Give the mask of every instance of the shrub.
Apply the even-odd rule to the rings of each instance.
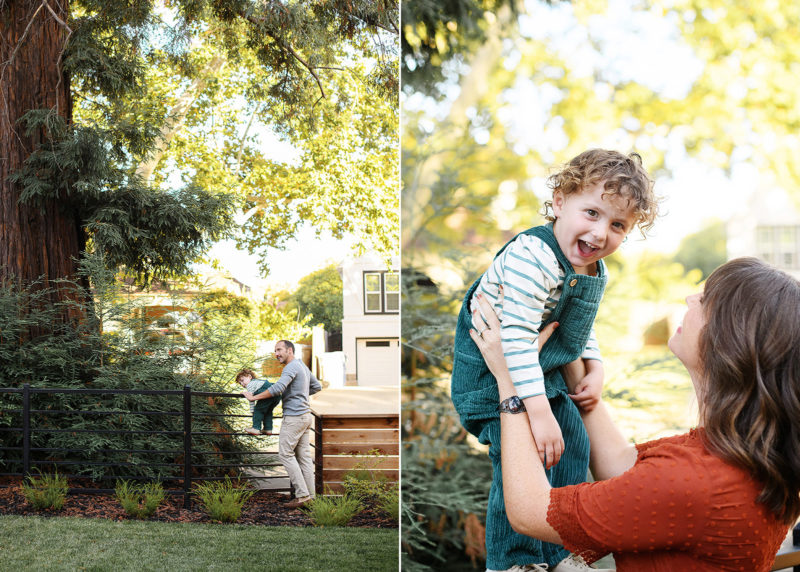
[[[226,476],[224,481],[220,481],[197,484],[195,488],[195,492],[209,515],[214,520],[225,522],[235,522],[241,514],[243,505],[252,497],[254,491],[242,489],[232,483],[230,478]]]
[[[327,495],[322,497],[318,497],[300,509],[303,512],[310,518],[315,526],[323,527],[328,526],[346,526],[354,516],[364,509],[359,499],[347,493],[340,496],[331,496],[329,490]]]
[[[148,518],[154,514],[164,499],[165,493],[161,483],[155,482],[140,484],[135,484],[126,480],[122,480],[117,482],[115,489],[115,494],[117,499],[127,514],[138,519]]]
[[[352,470],[347,472],[343,478],[343,482],[342,486],[347,494],[363,502],[379,502],[386,492],[395,486],[389,482],[386,476],[375,470],[380,460],[380,455],[377,450],[371,450],[369,453],[372,457],[357,464]]]
[[[27,502],[33,506],[36,510],[40,510],[52,508],[59,511],[63,508],[68,490],[67,479],[56,472],[52,475],[48,474],[42,474],[38,477],[29,476],[22,486],[24,496]]]
[[[399,491],[396,485],[386,491],[379,497],[378,508],[389,515],[393,520],[399,520],[399,512],[400,508],[399,501]]]
[[[229,392],[233,381],[231,371],[253,361],[253,355],[235,358],[228,348],[246,349],[239,322],[224,323],[223,308],[189,307],[189,312],[168,314],[173,323],[168,336],[148,317],[147,299],[129,291],[124,283],[102,273],[93,260],[87,262],[93,297],[89,301],[80,283],[58,282],[58,289],[76,289],[71,304],[51,302],[60,297],[58,290],[42,283],[22,284],[10,278],[0,283],[0,377],[3,387],[20,388],[29,383],[32,388],[89,389],[115,390],[108,393],[89,396],[77,393],[36,393],[31,396],[31,425],[43,430],[31,433],[31,448],[39,450],[32,458],[38,465],[58,459],[75,463],[73,472],[94,480],[137,477],[151,482],[182,476],[172,452],[183,449],[183,417],[166,413],[183,410],[179,395],[133,394],[124,390],[177,390],[187,385],[204,392]],[[225,434],[235,432],[229,414],[240,414],[244,405],[240,399],[212,398],[192,396],[193,447],[197,455],[202,451],[246,452],[255,449],[249,440]],[[0,409],[18,411],[0,415],[0,427],[21,427],[22,392],[0,394]],[[0,431],[0,448],[22,448],[22,431]],[[23,472],[21,455],[0,455],[2,472]],[[107,430],[103,433],[49,431],[66,427]],[[226,468],[207,468],[209,476],[224,476]],[[66,311],[88,319],[68,320],[59,317]],[[55,449],[70,449],[68,458],[46,451]],[[183,307],[184,303],[176,297],[170,305]],[[154,416],[147,412],[165,412]]]

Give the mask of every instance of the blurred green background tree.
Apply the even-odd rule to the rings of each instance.
[[[342,278],[335,263],[319,270],[315,271],[301,279],[295,292],[289,297],[290,307],[296,307],[300,316],[309,316],[309,322],[313,325],[322,324],[328,332],[341,332],[343,315],[343,293]]]

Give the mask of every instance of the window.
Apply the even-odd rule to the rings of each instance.
[[[800,250],[800,227],[793,225],[777,225],[775,226],[761,226],[757,228],[757,250],[761,258],[765,261],[787,270],[798,270],[800,258],[798,254]]]
[[[400,291],[399,274],[393,272],[384,274],[384,307],[386,312],[399,312],[400,308]]]
[[[364,309],[365,313],[398,313],[400,308],[400,294],[399,273],[387,271],[364,272]]]

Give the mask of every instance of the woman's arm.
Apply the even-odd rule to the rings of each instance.
[[[592,410],[588,412],[581,410],[582,418],[590,440],[590,466],[594,480],[603,480],[620,475],[632,467],[637,459],[637,451],[634,445],[625,438],[613,421],[604,403],[601,399]],[[561,368],[568,387],[572,388],[585,374],[585,362],[581,358]]]
[[[505,507],[509,521],[516,532],[561,545],[559,534],[546,522],[551,487],[547,479],[535,445],[527,415],[501,413],[501,460]],[[474,330],[470,330],[470,335],[482,353],[490,370],[496,376],[501,401],[516,394],[500,344],[500,323],[485,298],[478,294],[479,303],[483,306],[488,324],[486,330],[481,327],[482,320],[479,313],[475,312],[475,322],[482,330],[481,336]]]

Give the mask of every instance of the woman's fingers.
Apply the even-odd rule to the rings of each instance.
[[[542,348],[558,326],[558,322],[551,322],[545,326],[539,331],[538,342],[538,346],[541,351]]]
[[[478,293],[476,297],[481,308],[481,313],[485,324],[491,329],[500,329],[500,323],[489,301],[482,294]]]
[[[483,349],[485,342],[481,336],[480,336],[476,330],[470,328],[469,334],[473,341],[479,349]]]

